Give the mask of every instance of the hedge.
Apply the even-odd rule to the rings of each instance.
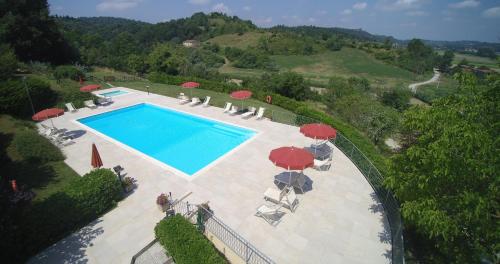
[[[84,76],[84,74],[79,69],[74,66],[67,65],[64,65],[56,67],[53,73],[54,77],[56,80],[67,79],[71,79],[77,81],[79,81],[82,76]]]
[[[35,112],[54,105],[57,100],[57,94],[50,88],[50,84],[40,79],[29,77],[31,78],[27,78],[25,85],[21,79],[14,79],[2,82],[0,82],[0,113],[4,113],[19,117],[27,117],[33,115],[33,111],[30,104],[30,99],[31,99]],[[30,97],[29,99],[26,88],[28,88]]]
[[[13,144],[18,153],[26,160],[31,161],[37,161],[44,162],[57,161],[64,160],[64,157],[60,150],[55,146],[47,139],[36,132],[32,130],[26,130],[15,134],[15,136],[13,140]]]
[[[155,234],[160,243],[174,259],[175,263],[180,264],[192,264],[205,263],[209,264],[224,263],[228,263],[226,259],[222,256],[208,239],[196,229],[196,227],[183,217],[178,214],[177,215],[163,220],[158,223],[155,228]]]
[[[0,257],[13,263],[24,262],[31,256],[37,253],[87,224],[114,207],[123,196],[121,185],[116,175],[110,169],[99,169],[91,172],[74,181],[61,191],[43,200],[24,207],[5,207],[1,209],[9,210],[0,220],[0,245],[1,250]],[[93,236],[89,232],[86,236]]]

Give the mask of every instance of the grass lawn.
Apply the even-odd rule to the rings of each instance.
[[[441,77],[439,82],[434,83],[421,86],[418,87],[416,97],[428,103],[432,102],[434,100],[456,93],[458,85],[457,81],[448,76],[445,75]]]
[[[40,201],[59,191],[73,180],[80,176],[62,161],[52,162],[40,164],[24,160],[17,152],[15,146],[12,145],[12,140],[16,133],[28,129],[34,129],[32,123],[27,121],[23,121],[7,115],[0,115],[0,146],[10,160],[1,165],[5,174],[17,180],[19,186],[25,185],[37,194],[33,201]]]
[[[206,41],[208,43],[217,44],[222,47],[234,47],[242,49],[245,49],[250,46],[256,46],[260,37],[272,34],[268,32],[264,33],[265,32],[247,32],[241,35],[235,34],[229,34],[217,36]]]
[[[456,64],[460,63],[463,59],[466,59],[469,63],[474,65],[477,66],[486,66],[490,68],[494,69],[500,72],[499,60],[494,60],[490,58],[483,57],[467,54],[457,53],[453,54],[455,55],[452,64]],[[444,52],[438,52],[441,54]]]
[[[431,78],[432,73],[421,75],[416,75],[408,71],[392,65],[390,65],[376,59],[366,52],[351,48],[344,48],[340,51],[335,52],[329,51],[312,55],[277,55],[271,56],[272,60],[277,64],[280,71],[291,71],[299,73],[309,80],[314,81],[320,84],[326,85],[332,76],[355,77],[366,77],[373,85],[381,87],[406,87],[411,83],[425,80]],[[264,70],[254,69],[241,69],[225,64],[218,71],[235,77],[257,77],[264,73]]]
[[[125,87],[143,91],[147,91],[145,87],[148,85],[150,86],[149,92],[172,97],[177,97],[179,93],[183,92],[189,96],[191,92],[179,86],[156,83],[152,83],[144,81],[129,81],[127,82],[112,82],[113,85]],[[241,107],[241,101],[233,99],[228,94],[202,89],[192,89],[192,95],[203,99],[206,95],[211,97],[210,105],[224,108],[225,102],[231,102],[236,105]],[[246,106],[262,107],[266,108],[265,117],[271,117],[273,111],[283,112],[283,114],[296,116],[293,113],[278,106],[272,105],[253,99],[243,100],[243,105]]]

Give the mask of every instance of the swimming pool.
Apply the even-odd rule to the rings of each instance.
[[[114,91],[102,93],[98,94],[101,96],[107,97],[111,97],[121,95],[126,94],[129,92],[120,90],[116,90]]]
[[[146,103],[140,104],[76,120],[79,122],[109,137],[157,160],[188,175],[192,175],[239,145],[253,137],[257,132],[251,130],[199,117]]]

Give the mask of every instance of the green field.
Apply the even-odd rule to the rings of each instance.
[[[429,103],[436,99],[451,95],[456,93],[458,85],[457,81],[443,74],[439,82],[434,83],[421,86],[417,88],[417,92],[416,97],[420,99],[425,102]]]
[[[267,35],[270,35],[270,33],[252,32],[247,32],[241,35],[237,34],[231,34],[221,35],[210,39],[206,41],[210,43],[217,44],[222,47],[236,47],[241,49],[245,49],[250,46],[256,46],[260,37]]]
[[[408,71],[395,66],[384,63],[374,58],[366,52],[351,48],[344,48],[340,51],[332,52],[330,51],[312,55],[277,55],[271,56],[272,60],[277,64],[280,71],[291,71],[299,73],[308,79],[326,85],[332,76],[355,77],[364,77],[371,81],[372,85],[387,87],[402,86],[407,87],[410,83],[422,81],[430,78],[432,74],[416,75]],[[226,64],[219,69],[220,72],[236,77],[254,77],[259,76],[266,71],[255,69],[244,69],[236,68]]]
[[[490,68],[494,69],[500,72],[499,60],[494,60],[490,58],[476,56],[474,55],[458,53],[454,54],[453,64],[457,64],[461,62],[465,58],[469,63],[474,65],[477,66],[486,66]],[[438,53],[442,54],[442,51]]]

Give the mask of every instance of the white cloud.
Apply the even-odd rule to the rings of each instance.
[[[210,3],[212,1],[210,0],[188,0],[189,3],[195,5],[206,5]]]
[[[359,3],[355,3],[352,8],[356,10],[364,10],[367,6],[368,4],[365,2],[361,2]]]
[[[103,12],[108,11],[120,11],[136,7],[142,0],[104,0],[96,6],[97,11]]]
[[[223,3],[217,3],[212,7],[212,11],[221,13],[230,14],[231,12],[230,8]]]
[[[317,21],[315,18],[311,17],[309,17],[308,20],[308,22],[313,23]]]
[[[412,11],[406,12],[406,15],[411,16],[417,17],[418,16],[428,16],[429,14],[427,12],[418,10],[414,10],[416,11]]]
[[[352,14],[352,10],[350,9],[346,9],[342,11],[343,16],[344,15],[348,15]]]
[[[399,25],[402,27],[415,27],[418,25],[414,22],[409,22],[411,23],[403,23]]]
[[[252,9],[252,7],[250,6],[244,6],[243,9],[245,11],[251,11]]]
[[[61,6],[50,6],[50,10],[53,11],[62,11],[64,8]]]
[[[272,23],[273,22],[273,18],[271,17],[266,17],[268,18],[258,19],[257,18],[256,23],[262,25],[268,25]]]
[[[464,0],[464,1],[451,4],[449,4],[449,7],[457,9],[467,8],[476,7],[480,4],[480,2],[475,0]]]
[[[424,0],[402,0],[392,1],[384,0],[378,3],[378,7],[383,10],[390,11],[397,11],[402,10],[417,9],[421,6],[423,1],[426,1]]]
[[[496,6],[488,9],[484,11],[483,11],[482,15],[485,17],[490,18],[499,18],[500,16],[500,6]]]

